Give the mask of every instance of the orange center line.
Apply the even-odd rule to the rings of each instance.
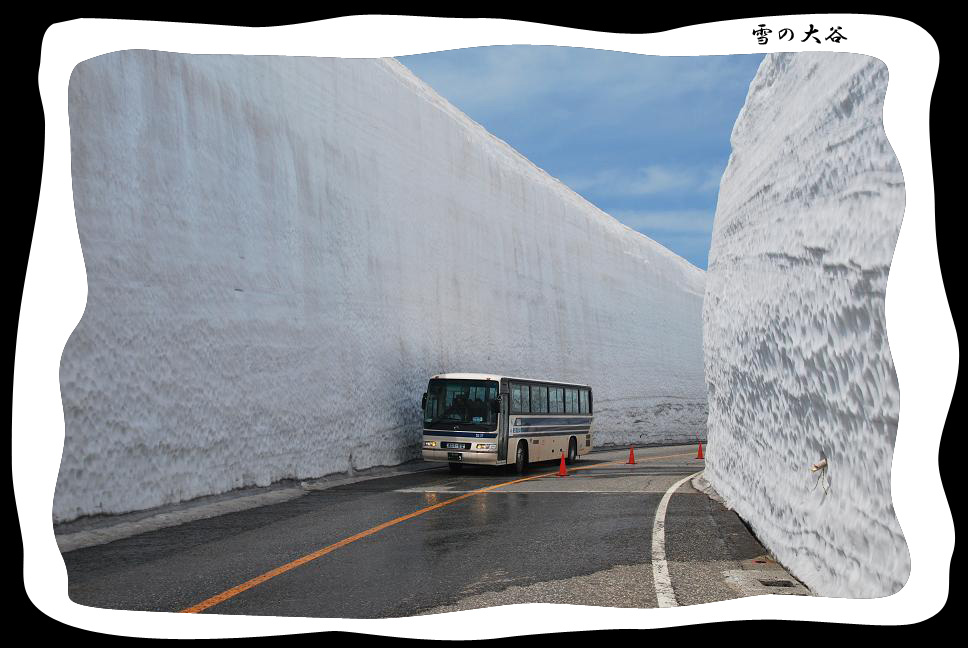
[[[393,519],[351,536],[275,568],[181,611],[181,613],[198,613],[212,607],[273,578],[314,560],[352,543],[407,520],[467,498],[499,488],[556,474],[554,471],[513,480],[482,488],[466,493]],[[624,463],[623,459],[570,469],[574,471],[585,470],[603,466]],[[640,462],[679,457],[691,455],[690,453],[643,458]]]

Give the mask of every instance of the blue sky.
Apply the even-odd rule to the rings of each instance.
[[[491,46],[399,57],[399,61],[470,117],[604,211],[705,269],[720,178],[730,154],[729,135],[763,55],[665,57],[556,46]]]

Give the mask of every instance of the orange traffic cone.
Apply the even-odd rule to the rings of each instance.
[[[566,465],[564,453],[562,451],[559,470],[557,474],[558,478],[559,477],[569,476],[566,469]]]
[[[701,440],[699,440],[698,453],[696,459],[704,459],[703,450]]]
[[[628,464],[635,464],[634,451],[634,447],[630,447],[630,452],[629,459],[627,463]]]

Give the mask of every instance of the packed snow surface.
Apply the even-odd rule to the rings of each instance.
[[[709,395],[707,478],[787,567],[818,593],[832,596],[875,597],[893,594],[906,582],[910,567],[909,554],[891,502],[891,467],[899,410],[899,390],[886,335],[884,300],[889,268],[904,209],[905,192],[901,170],[883,129],[882,109],[888,82],[887,66],[874,58],[849,54],[771,54],[762,62],[732,133],[732,154],[721,184],[708,267],[703,311],[705,366]],[[826,457],[827,473],[809,471],[809,466]]]
[[[398,463],[417,456],[421,432],[420,399],[430,375],[445,372],[492,372],[586,383],[595,388],[596,444],[688,440],[705,433],[706,399],[702,354],[703,271],[598,210],[454,108],[396,61],[248,56],[202,56],[126,50],[80,63],[68,87],[74,200],[88,283],[87,309],[64,349],[60,373],[67,433],[54,504],[54,520],[141,509],[246,486]]]

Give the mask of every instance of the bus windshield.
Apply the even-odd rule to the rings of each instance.
[[[496,381],[445,379],[433,379],[429,382],[426,405],[424,411],[424,427],[429,428],[440,426],[452,429],[456,425],[473,429],[495,429],[498,417],[491,408],[490,402],[498,397],[498,385]]]

